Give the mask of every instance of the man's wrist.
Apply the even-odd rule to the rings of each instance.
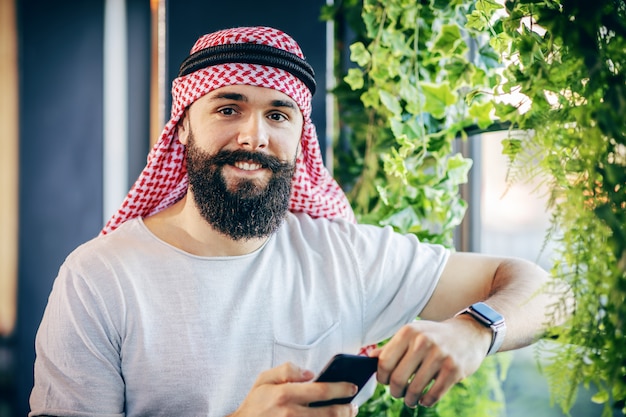
[[[506,324],[503,316],[485,303],[481,302],[478,302],[459,312],[456,316],[465,316],[471,318],[478,324],[482,326],[486,329],[490,330],[491,334],[490,344],[487,352],[487,356],[494,354],[499,350],[503,343],[506,332]]]
[[[490,348],[493,336],[491,329],[479,323],[470,316],[465,314],[455,315],[454,320],[459,320],[463,322],[463,326],[468,327],[468,326],[472,329],[471,331],[477,336],[472,339],[472,344],[486,356]]]

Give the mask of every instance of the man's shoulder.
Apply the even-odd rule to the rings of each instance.
[[[292,241],[299,236],[310,242],[319,242],[324,241],[331,244],[348,245],[353,247],[360,252],[364,248],[374,249],[397,244],[405,246],[424,249],[434,247],[440,250],[439,245],[422,242],[413,234],[409,233],[405,234],[396,231],[389,225],[383,226],[353,222],[340,218],[330,219],[313,217],[305,213],[294,213],[290,212],[286,218],[284,232],[284,236]]]
[[[115,230],[104,235],[99,235],[83,243],[74,249],[67,257],[66,262],[75,262],[81,259],[87,258],[94,259],[106,257],[113,253],[122,253],[130,249],[136,249],[142,247],[140,241],[146,241],[146,232],[141,219],[136,218],[127,221],[122,224]]]
[[[301,236],[310,241],[333,241],[342,244],[355,244],[359,242],[367,242],[378,241],[385,235],[394,235],[401,236],[396,233],[389,227],[383,227],[367,224],[358,224],[342,218],[335,218],[329,219],[321,217],[313,217],[306,213],[298,212],[291,212],[286,216],[283,232],[291,239],[297,236]]]

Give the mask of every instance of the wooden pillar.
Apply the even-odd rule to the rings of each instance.
[[[18,87],[16,17],[14,0],[0,0],[0,93],[0,125],[3,131],[2,138],[2,151],[0,151],[0,336],[9,336],[14,329],[16,316],[17,271],[18,255],[18,118]]]

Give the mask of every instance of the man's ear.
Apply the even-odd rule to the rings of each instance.
[[[187,143],[190,130],[188,112],[186,108],[176,126],[178,139],[181,144],[186,145]]]

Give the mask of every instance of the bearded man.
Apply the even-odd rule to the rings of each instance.
[[[31,415],[78,416],[355,416],[358,402],[309,408],[311,403],[354,396],[357,388],[350,382],[313,382],[314,375],[336,353],[353,353],[391,337],[383,347],[369,350],[368,355],[378,358],[377,379],[410,406],[435,404],[453,385],[475,371],[487,355],[530,344],[545,330],[550,306],[563,295],[541,291],[548,278],[543,270],[526,261],[452,252],[441,246],[422,243],[415,236],[397,234],[391,229],[357,224],[345,196],[323,165],[311,116],[311,98],[315,90],[314,74],[296,42],[282,31],[265,27],[245,27],[219,31],[199,38],[174,81],[171,118],[150,155],[147,165],[121,207],[97,237],[71,252],[59,271],[36,339],[35,385],[31,394]]]

